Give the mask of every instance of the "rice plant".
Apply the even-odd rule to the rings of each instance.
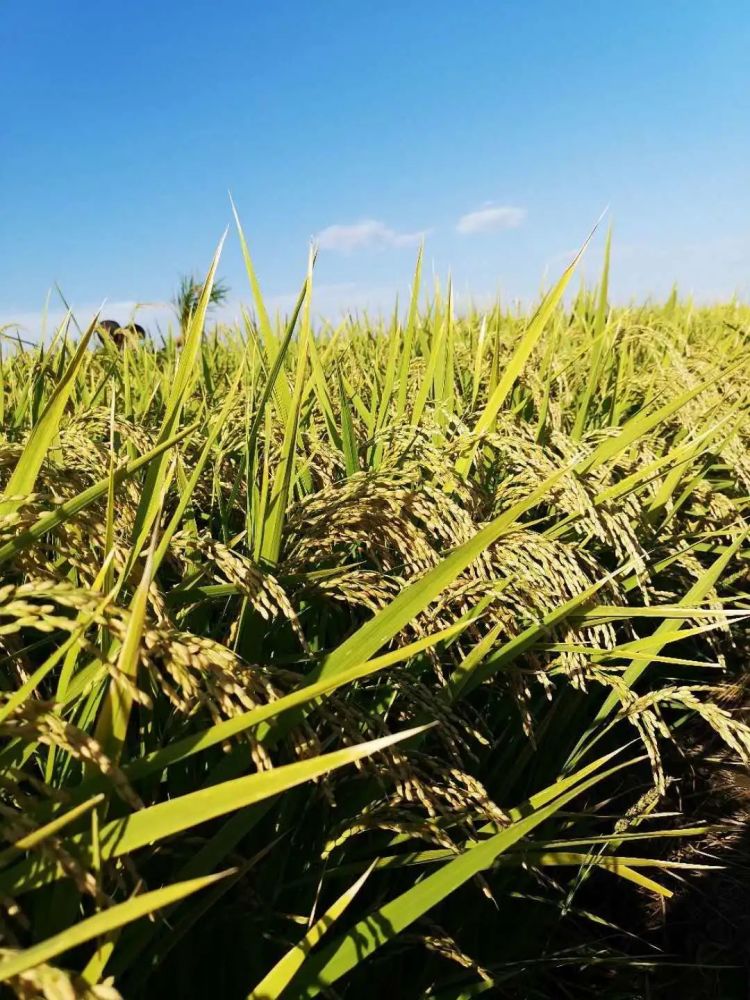
[[[689,996],[735,996],[747,952],[705,933],[690,946],[691,893],[706,893],[740,848],[750,736],[745,720],[748,595],[748,310],[735,303],[708,309],[678,300],[616,309],[608,303],[608,246],[599,287],[566,298],[578,257],[528,317],[501,307],[458,314],[451,294],[423,289],[419,255],[405,315],[314,324],[314,253],[291,315],[272,322],[238,221],[252,301],[240,325],[204,332],[221,246],[176,338],[96,340],[98,318],[76,339],[70,315],[47,346],[7,345],[0,359],[0,653],[3,663],[0,708],[0,981],[18,997],[407,997],[645,997],[680,988]]]

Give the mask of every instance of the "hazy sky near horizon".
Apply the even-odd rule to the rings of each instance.
[[[231,215],[227,191],[233,192],[270,305],[286,306],[301,283],[310,237],[320,241],[315,307],[320,311],[389,306],[397,292],[407,295],[417,243],[425,237],[427,268],[453,279],[458,295],[528,299],[560,271],[607,204],[614,230],[612,294],[619,300],[666,295],[673,282],[703,301],[750,293],[750,9],[746,0],[662,2],[475,0],[418,2],[319,0],[266,3],[238,0],[107,3],[37,0],[0,7],[0,322],[16,319],[33,328],[55,282],[82,312],[106,300],[120,321],[133,303],[168,301],[182,271],[204,271]],[[221,268],[236,300],[250,298],[236,239],[231,233]],[[589,274],[599,269],[601,238],[589,253]]]

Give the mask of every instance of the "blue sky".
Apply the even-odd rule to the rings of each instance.
[[[304,272],[308,240],[318,234],[317,307],[334,313],[346,306],[386,306],[408,290],[417,241],[425,233],[428,268],[452,277],[459,294],[528,299],[561,268],[607,204],[614,227],[614,296],[665,295],[673,281],[703,300],[750,294],[750,15],[746,0],[659,2],[416,0],[290,0],[282,4],[243,0],[106,3],[36,0],[2,5],[0,76],[0,320],[20,319],[33,326],[55,281],[83,311],[107,299],[116,313],[132,303],[168,300],[182,271],[204,270],[230,215],[227,190],[235,196],[268,299],[282,308],[293,296]],[[221,268],[235,300],[248,297],[236,240],[230,239]],[[590,253],[589,272],[598,268],[601,239]]]

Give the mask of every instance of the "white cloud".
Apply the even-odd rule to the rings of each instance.
[[[522,208],[511,206],[497,206],[488,204],[480,209],[463,215],[459,220],[456,226],[458,233],[469,234],[515,228],[521,225],[526,216],[526,211]]]
[[[326,227],[315,236],[315,241],[321,249],[348,254],[360,249],[411,246],[419,243],[427,232],[398,232],[380,221],[368,219],[348,225],[336,224]]]
[[[374,315],[391,312],[399,292],[398,285],[368,285],[351,282],[313,284],[312,312],[316,320],[336,320],[351,313],[366,311]],[[138,303],[134,301],[108,301],[103,304],[83,303],[74,306],[74,314],[80,327],[84,330],[98,310],[103,318],[113,319],[122,324],[135,321],[144,326],[149,334],[158,342],[170,327],[176,332],[177,323],[173,309],[168,303]],[[65,317],[64,309],[52,308],[46,314],[41,311],[0,312],[0,345],[15,339],[17,333],[27,343],[38,343],[44,339],[48,342]],[[234,325],[242,323],[243,309],[250,314],[254,313],[252,305],[233,298],[210,312],[206,324],[209,330],[216,324]],[[298,298],[299,288],[266,296],[266,306],[273,320],[278,312],[282,318],[289,316]],[[75,337],[77,330],[73,323],[70,331]]]
[[[313,315],[319,319],[328,320],[336,320],[349,314],[365,311],[376,314],[392,312],[400,289],[396,286],[386,285],[373,286],[350,282],[326,284],[313,284],[312,307]],[[296,290],[268,297],[266,301],[267,309],[273,314],[279,311],[282,315],[290,313],[298,297],[298,291]]]
[[[154,335],[166,331],[170,324],[175,325],[174,311],[168,303],[139,303],[135,301],[107,301],[96,303],[73,304],[74,321],[70,325],[71,334],[75,334],[78,327],[85,330],[98,312],[102,319],[113,319],[119,323],[138,322]],[[65,319],[66,311],[57,305],[47,311],[5,313],[0,314],[0,330],[7,325],[13,328],[4,331],[4,339],[15,336],[16,329],[23,339],[38,342],[44,339],[48,341]]]

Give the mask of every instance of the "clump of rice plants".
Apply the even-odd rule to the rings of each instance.
[[[220,252],[184,318],[180,345],[135,337],[96,345],[97,318],[76,341],[66,320],[49,345],[4,351],[0,384],[0,678],[0,981],[18,997],[406,997],[652,996],[673,989],[687,967],[696,995],[731,995],[743,957],[720,947],[709,963],[668,936],[673,911],[685,922],[691,886],[708,884],[736,832],[740,806],[710,793],[720,774],[741,784],[750,758],[745,662],[747,652],[750,314],[736,303],[709,309],[678,301],[616,309],[608,301],[608,250],[599,287],[564,300],[576,260],[528,317],[495,308],[456,314],[451,293],[424,295],[419,257],[405,316],[314,326],[313,254],[293,313],[272,323],[238,222],[253,302],[241,326],[204,333]]]

